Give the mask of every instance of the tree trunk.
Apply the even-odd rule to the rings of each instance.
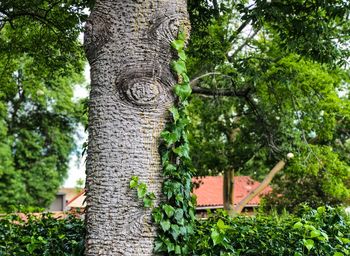
[[[224,172],[224,176],[223,181],[224,182],[223,186],[224,198],[224,208],[229,214],[233,211],[234,207],[234,170],[227,170]]]
[[[153,243],[156,231],[151,222],[150,210],[145,209],[136,197],[136,192],[129,189],[129,182],[134,175],[147,184],[149,191],[155,192],[158,202],[161,196],[161,169],[158,151],[159,135],[165,124],[168,108],[173,102],[174,98],[171,88],[177,80],[168,68],[172,57],[170,43],[177,35],[179,26],[188,27],[187,7],[186,0],[125,0],[121,1],[97,0],[86,26],[85,45],[87,55],[91,68],[91,87],[89,111],[89,138],[86,181],[87,195],[86,222],[87,226],[86,247],[85,255],[153,255]]]

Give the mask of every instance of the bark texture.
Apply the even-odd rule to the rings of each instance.
[[[169,64],[172,58],[170,42],[177,36],[179,25],[188,25],[186,0],[97,0],[86,26],[85,43],[86,52],[91,68],[91,85],[89,119],[89,137],[86,186],[87,194],[86,225],[87,223],[86,255],[153,255],[153,242],[156,234],[151,222],[150,211],[145,209],[136,197],[136,192],[129,189],[129,183],[133,174],[148,185],[150,191],[155,192],[158,201],[161,196],[161,169],[158,151],[159,135],[165,124],[168,108],[174,100],[171,88],[176,80],[170,69]]]

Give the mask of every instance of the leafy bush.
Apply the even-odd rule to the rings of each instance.
[[[84,240],[85,228],[82,220],[73,216],[69,216],[66,218],[58,219],[49,214],[44,214],[38,217],[31,214],[25,215],[25,220],[18,215],[9,215],[1,217],[0,222],[0,255],[8,256],[12,255],[24,256],[31,255],[66,256],[70,255],[74,256],[83,255],[84,247]]]
[[[197,221],[195,233],[190,242],[189,247],[193,256],[235,256],[239,255],[244,256],[300,256],[304,255],[311,256],[335,256],[350,255],[350,217],[341,208],[320,207],[316,210],[305,207],[296,215],[285,214],[259,215],[249,217],[239,216],[232,218],[228,217],[223,211],[210,215],[208,219]],[[7,215],[0,219],[0,255],[10,256],[35,255],[66,256],[70,255],[74,256],[83,255],[84,247],[84,224],[82,220],[73,216],[63,219],[58,219],[46,214],[39,217],[31,215],[26,215],[28,219],[24,221],[16,215]],[[173,251],[166,255],[174,255]]]
[[[257,256],[262,255],[277,256],[326,255],[337,256],[346,255],[350,255],[350,218],[341,208],[319,207],[316,211],[306,207],[299,213],[299,216],[286,214],[280,215],[259,215],[252,217],[245,217],[241,216],[233,218],[229,218],[223,211],[211,216],[206,220],[198,221],[196,232],[192,242],[193,255],[203,255],[207,256],[216,255],[232,255]]]

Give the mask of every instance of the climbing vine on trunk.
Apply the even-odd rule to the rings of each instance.
[[[171,43],[172,48],[177,52],[178,58],[171,63],[172,69],[177,75],[178,81],[174,88],[174,92],[177,97],[175,105],[170,108],[171,120],[161,134],[162,144],[161,142],[160,150],[164,180],[162,191],[165,199],[161,204],[153,209],[152,215],[154,223],[158,225],[158,235],[155,242],[155,252],[170,255],[189,255],[190,249],[188,246],[190,237],[194,233],[195,213],[194,206],[195,200],[191,193],[191,180],[194,172],[189,154],[189,146],[186,128],[190,121],[187,114],[188,98],[192,91],[189,83],[189,79],[187,75],[186,62],[187,57],[184,50],[186,37],[185,32],[180,31],[177,39]],[[138,198],[144,200],[144,207],[153,207],[150,201],[154,198],[152,193],[147,192],[147,186],[143,183],[139,183],[137,177],[133,177],[130,183],[130,187],[137,189],[138,194]]]

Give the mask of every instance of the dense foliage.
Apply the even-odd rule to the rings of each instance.
[[[199,220],[193,242],[193,251],[192,255],[200,255],[207,256],[218,255],[267,256],[265,255],[274,256],[329,255],[336,256],[349,255],[350,249],[350,217],[344,213],[343,209],[336,209],[328,207],[319,207],[316,211],[309,208],[302,209],[298,215],[259,215],[252,217],[242,217],[230,218],[224,213],[216,215],[212,215],[206,220]]]
[[[42,255],[51,256],[55,255],[70,256],[74,256],[83,255],[84,247],[84,241],[85,229],[84,222],[79,218],[72,216],[66,217],[68,218],[57,219],[48,214],[36,217],[29,214],[21,217],[20,219],[19,215],[14,215],[2,216],[0,219],[0,255],[6,256],[21,255]]]
[[[223,212],[210,214],[208,220],[197,220],[192,238],[188,243],[188,248],[190,255],[201,255],[205,256],[218,255],[264,256],[268,255],[275,256],[329,255],[336,256],[349,255],[350,249],[350,216],[345,214],[342,208],[319,207],[316,211],[305,206],[295,215],[286,214],[278,215],[262,215],[230,218]],[[27,215],[28,220],[24,221],[13,215],[0,218],[0,254],[5,256],[16,255],[83,255],[84,245],[84,226],[82,220],[73,216],[63,219],[56,219],[48,215],[37,217]]]
[[[307,202],[314,206],[344,202],[350,198],[349,126],[350,122],[348,52],[350,22],[348,16],[350,11],[348,2],[340,1],[247,1],[215,1],[203,0],[201,1],[189,1],[189,9],[192,26],[191,39],[188,49],[188,66],[194,95],[190,103],[189,111],[191,120],[189,138],[192,158],[199,175],[212,175],[234,170],[237,175],[249,175],[261,180],[275,164],[290,152],[296,156],[274,180],[275,195],[270,197],[270,207],[287,208],[291,210],[301,202]]]
[[[46,1],[42,0],[30,1],[5,1],[0,1],[0,192],[0,211],[9,210],[19,205],[45,207],[51,202],[58,188],[66,177],[69,157],[75,147],[74,134],[77,125],[82,119],[83,108],[79,102],[73,100],[73,90],[75,85],[83,81],[82,73],[84,64],[84,56],[82,46],[78,39],[79,34],[82,29],[82,23],[87,15],[82,11],[89,5],[88,1]]]

